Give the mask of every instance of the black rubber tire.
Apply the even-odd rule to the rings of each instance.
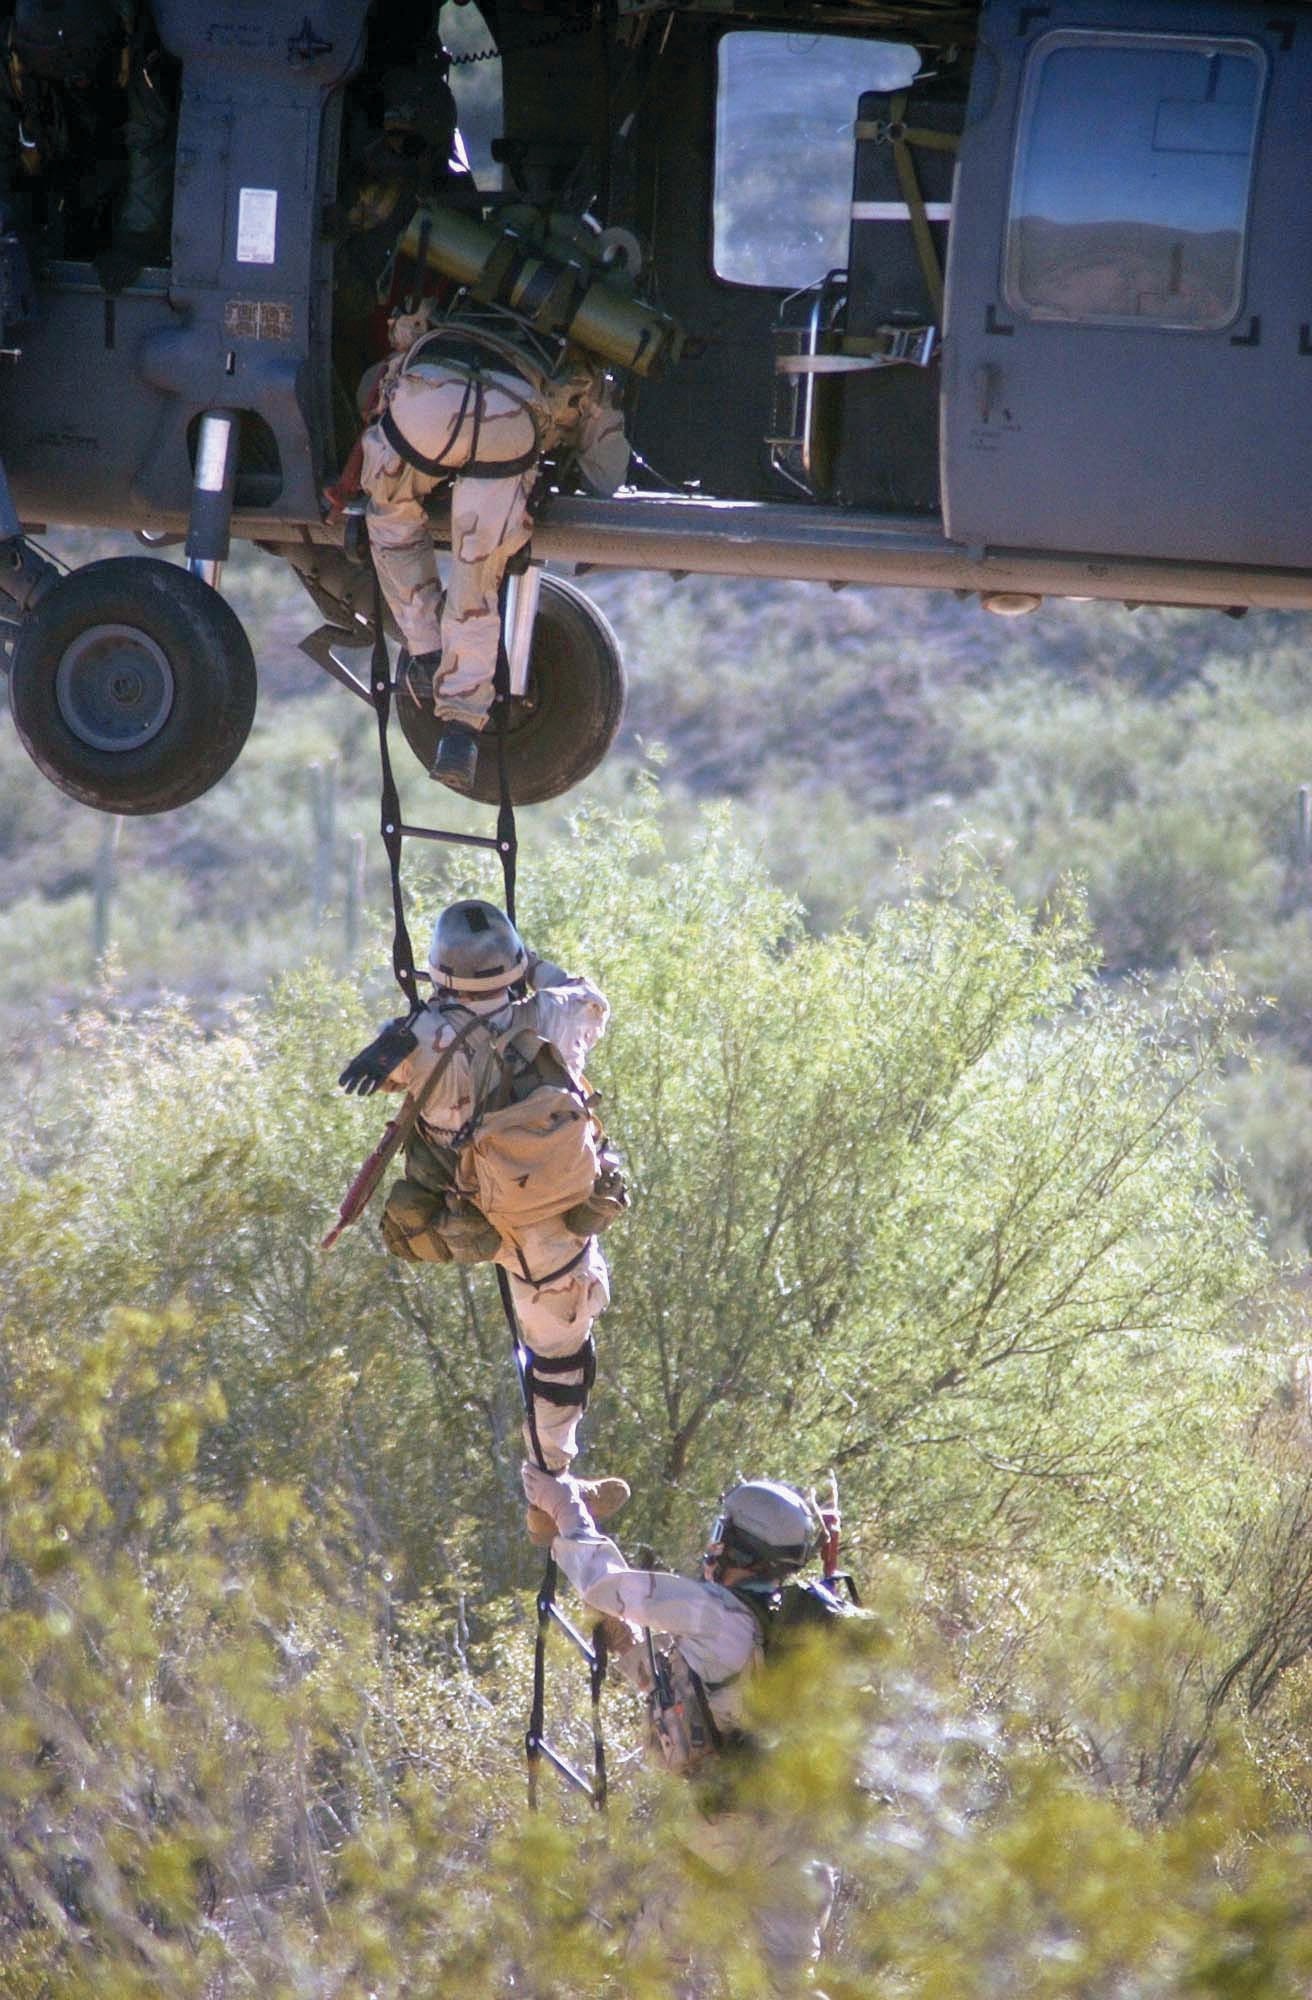
[[[625,689],[622,660],[616,636],[602,612],[575,586],[556,577],[543,577],[535,624],[526,697],[512,701],[506,738],[507,773],[511,798],[516,805],[534,805],[564,794],[594,770],[614,741],[623,713]],[[441,728],[433,712],[400,693],[396,708],[407,744],[426,769],[431,765]],[[494,718],[482,736],[472,796],[481,803],[496,804],[500,798]]]
[[[206,792],[232,767],[249,733],[256,708],[257,676],[249,640],[235,612],[213,588],[177,566],[146,556],[95,561],[61,579],[21,628],[10,673],[10,703],[18,735],[35,764],[61,790],[84,805],[122,816],[172,811]]]

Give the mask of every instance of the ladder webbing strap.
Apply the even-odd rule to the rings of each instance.
[[[604,1626],[599,1619],[594,1625],[591,1636],[593,1658],[590,1668],[590,1698],[594,1759],[593,1805],[595,1810],[604,1810],[607,1796],[607,1775],[604,1741],[601,1728],[600,1700],[605,1678],[608,1655]]]
[[[525,1738],[529,1808],[536,1812],[539,1803],[538,1786],[545,1725],[545,1683],[546,1645],[558,1579],[554,1556],[548,1551],[545,1571],[536,1599],[537,1617],[530,1716]],[[506,1271],[499,1265],[495,1266],[499,1293],[512,1345],[512,1354],[533,1458],[540,1469],[547,1470],[539,1436],[529,1373],[529,1357]]]
[[[599,1709],[608,1655],[601,1623],[594,1625],[591,1646],[584,1649],[589,1668],[594,1767],[591,1786],[544,1740],[546,1643],[551,1623],[562,1616],[554,1608],[559,1571],[550,1553],[538,1594],[531,1714],[525,1738],[530,1810],[538,1806],[538,1777],[543,1757],[586,1793],[598,1811],[606,1805],[607,1775]],[[421,1011],[411,940],[405,918],[400,873],[403,825],[387,740],[392,692],[380,582],[374,573],[374,639],[371,666],[371,694],[377,718],[382,776],[381,829],[389,866],[394,912],[393,970],[415,1014]],[[503,639],[499,645],[494,684],[499,798],[497,844],[502,864],[506,913],[516,923],[517,836],[506,754],[510,673]],[[514,1364],[533,1456],[540,1469],[547,1470],[536,1422],[531,1376],[532,1357],[522,1333],[507,1271],[496,1265],[498,1288],[512,1346]],[[582,1365],[586,1376],[581,1393],[586,1397],[593,1373],[590,1340],[580,1349],[581,1361],[568,1357],[569,1365]],[[563,1393],[560,1384],[539,1384],[553,1402]],[[448,1050],[447,1058],[479,1020],[475,1015]]]
[[[391,675],[387,649],[381,586],[375,572],[373,597],[374,638],[371,662],[371,695],[377,719],[382,781],[381,788],[381,833],[388,861],[394,917],[392,960],[394,973],[414,1015],[421,1010],[412,945],[405,917],[400,868],[403,836],[400,805],[388,745],[388,727],[391,705]]]
[[[506,911],[512,924],[516,923],[515,901],[517,866],[517,838],[513,803],[510,796],[506,740],[509,723],[509,663],[504,641],[504,615],[494,675],[494,700],[499,800],[496,834],[502,862]],[[503,607],[505,586],[503,580],[502,591]]]
[[[559,1571],[550,1551],[536,1601],[537,1619],[530,1718],[525,1737],[529,1808],[536,1811],[539,1801],[538,1783],[543,1755],[568,1779],[585,1791],[590,1788],[545,1742],[545,1679],[547,1639],[553,1619],[560,1619],[554,1607]],[[511,1339],[513,1360],[533,1456],[540,1469],[547,1471],[535,1417],[532,1372],[533,1354],[527,1347],[516,1311],[508,1273],[499,1265],[495,1266],[502,1305]],[[590,1648],[584,1652],[588,1661],[594,1771],[590,1795],[595,1810],[605,1810],[608,1782],[600,1707],[608,1654],[601,1621],[593,1626]],[[592,1384],[591,1356],[584,1363],[587,1388]],[[575,1355],[566,1358],[574,1364]]]

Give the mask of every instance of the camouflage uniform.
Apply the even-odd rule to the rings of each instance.
[[[551,1515],[557,1532],[550,1549],[556,1561],[590,1610],[633,1628],[650,1629],[673,1642],[703,1683],[717,1727],[726,1738],[743,1727],[745,1679],[764,1658],[759,1624],[740,1598],[718,1582],[629,1567],[617,1545],[598,1529],[576,1483],[567,1475],[544,1475],[528,1464],[521,1475],[529,1502]],[[754,1924],[767,1973],[768,1991],[780,2000],[797,2000],[809,1988],[833,1906],[837,1877],[830,1865],[798,1850],[794,1829],[749,1811],[704,1807],[680,1832],[697,1877],[708,1885],[753,1877],[760,1887]],[[697,1968],[688,1962],[675,1907],[657,1894],[643,1905],[628,1943],[631,1953],[664,1953],[681,1978],[675,1992],[692,1995],[704,1992]],[[626,1678],[645,1693],[649,1685],[646,1647],[637,1643],[614,1645],[612,1649]]]
[[[510,338],[458,317],[421,334],[389,367],[380,386],[377,417],[364,434],[361,484],[368,497],[368,532],[380,584],[411,656],[442,653],[433,698],[438,718],[481,730],[491,707],[500,633],[499,593],[507,565],[532,535],[531,498],[542,456],[564,445],[575,451],[580,471],[594,490],[614,491],[625,475],[629,455],[621,413],[611,398],[603,369],[575,347],[554,372],[540,366]],[[451,560],[447,591],[442,592],[424,501],[448,480],[451,487]],[[398,438],[435,469],[425,470],[405,457]]]
[[[524,1339],[534,1354],[558,1364],[578,1354],[578,1366],[553,1369],[549,1381],[565,1390],[583,1387],[593,1325],[611,1300],[607,1264],[597,1239],[577,1237],[558,1217],[523,1230],[519,1246],[503,1245],[493,1260],[505,1266]],[[386,1087],[418,1093],[438,1058],[474,1012],[498,1035],[528,1028],[539,1034],[580,1086],[588,1053],[605,1031],[610,1007],[595,984],[540,959],[530,973],[531,994],[517,1002],[501,994],[485,1000],[436,995],[414,1023],[419,1046],[390,1072]],[[435,1147],[449,1147],[473,1112],[487,1079],[478,1073],[478,1056],[460,1048],[425,1105],[420,1124]],[[568,1465],[577,1452],[577,1433],[584,1406],[534,1397],[534,1418],[545,1463],[557,1469]],[[560,1274],[538,1283],[531,1274]]]

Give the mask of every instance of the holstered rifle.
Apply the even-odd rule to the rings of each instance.
[[[483,1025],[480,1017],[473,1016],[438,1055],[433,1068],[417,1092],[408,1094],[405,1103],[395,1117],[388,1122],[378,1143],[362,1164],[340,1204],[337,1221],[321,1241],[321,1250],[330,1250],[342,1234],[364,1211],[391,1161],[407,1142],[438,1082],[473,1029]]]

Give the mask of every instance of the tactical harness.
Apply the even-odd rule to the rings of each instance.
[[[616,1156],[595,1114],[596,1099],[586,1082],[576,1083],[546,1040],[527,1027],[496,1030],[472,1012],[457,1036],[475,1071],[493,1070],[468,1118],[448,1140],[433,1139],[417,1124],[405,1151],[406,1176],[390,1192],[382,1226],[389,1250],[414,1261],[491,1262],[507,1244],[517,1257],[520,1278],[536,1289],[558,1282],[583,1262],[590,1238],[609,1225],[627,1206],[627,1194]],[[579,1249],[551,1271],[532,1271],[519,1236],[526,1226],[558,1217],[581,1241]],[[529,1204],[525,1190],[514,1213],[515,1188],[545,1177],[549,1158],[557,1174],[572,1176],[566,1200]]]
[[[397,378],[398,384],[411,368],[426,361],[459,371],[467,377],[462,400],[444,443],[434,456],[421,454],[398,427],[389,404],[382,413],[380,427],[389,445],[404,462],[429,477],[493,479],[515,477],[538,466],[545,447],[544,426],[531,396],[518,394],[504,379],[507,372],[526,379],[540,401],[545,399],[548,377],[511,343],[481,327],[437,328],[421,336],[407,352]],[[477,452],[485,417],[486,377],[490,354],[492,367],[498,369],[497,390],[518,405],[533,425],[534,445],[510,460],[479,462]],[[468,458],[454,465],[449,458],[472,407],[472,435]]]
[[[758,1646],[750,1660],[732,1674],[707,1682],[691,1665],[677,1643],[657,1649],[649,1627],[647,1633],[648,1666],[651,1684],[647,1697],[650,1741],[668,1772],[693,1777],[712,1760],[727,1753],[741,1759],[755,1754],[760,1745],[748,1730],[723,1730],[716,1721],[710,1698],[739,1681],[758,1661],[768,1659],[781,1636],[808,1628],[825,1629],[859,1611],[859,1599],[853,1578],[845,1572],[828,1574],[823,1580],[725,1586],[753,1617],[758,1627]]]

